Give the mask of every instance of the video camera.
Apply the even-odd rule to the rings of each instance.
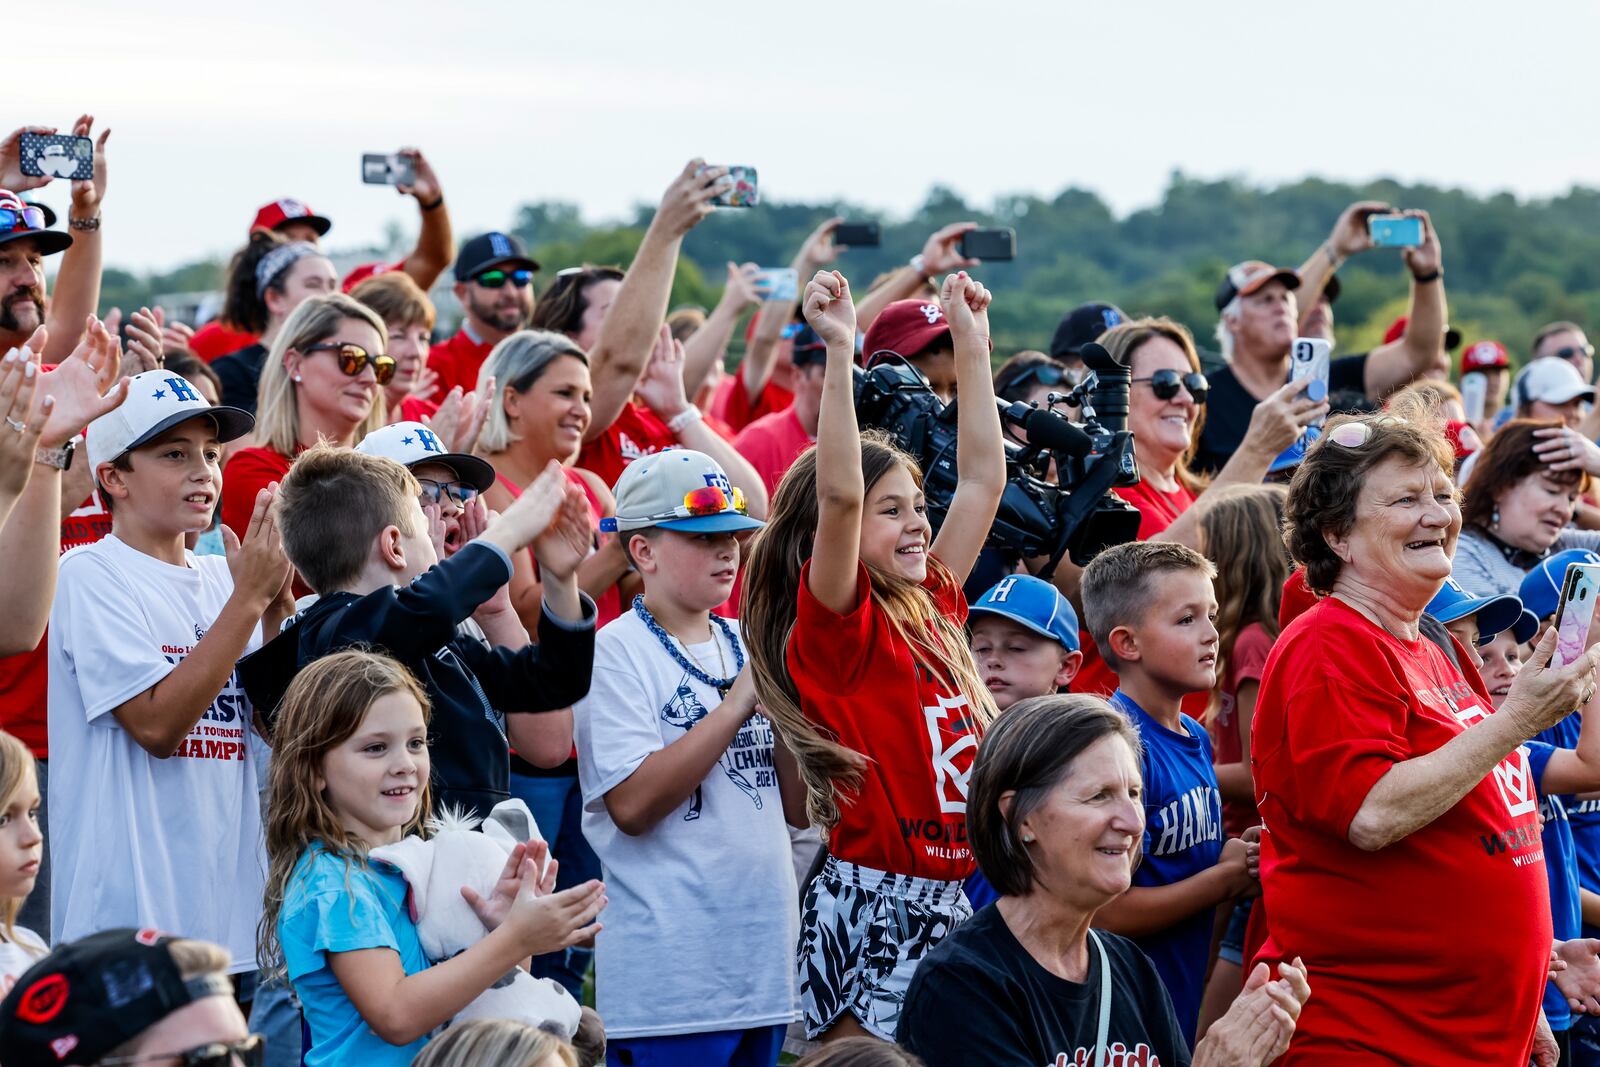
[[[1081,567],[1106,547],[1137,539],[1139,511],[1108,491],[1113,487],[1138,483],[1132,433],[1126,429],[1131,374],[1101,346],[1090,342],[1081,352],[1090,373],[1064,402],[1079,409],[1083,421],[1077,424],[1052,410],[996,400],[1003,420],[1019,428],[1029,442],[1024,446],[1006,442],[1007,483],[987,542],[1014,559],[1050,557],[1039,576],[1048,578],[1065,555]],[[854,395],[858,422],[883,430],[922,466],[926,502],[935,531],[942,523],[957,487],[957,405],[941,403],[920,370],[896,357],[855,372]],[[1054,484],[1044,478],[1054,460],[1058,481]]]

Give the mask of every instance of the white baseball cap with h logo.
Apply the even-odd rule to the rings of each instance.
[[[116,408],[92,422],[86,431],[86,447],[91,471],[116,459],[125,453],[146,443],[180,423],[204,415],[215,422],[219,442],[227,442],[248,434],[254,426],[254,416],[236,407],[211,405],[193,383],[173,371],[155,369],[131,377],[128,398]]]

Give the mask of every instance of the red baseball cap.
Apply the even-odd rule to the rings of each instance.
[[[866,332],[863,348],[866,364],[870,367],[878,356],[888,354],[909,358],[918,355],[938,340],[951,334],[949,324],[940,305],[932,300],[912,298],[890,303],[874,320]]]
[[[1509,359],[1507,351],[1499,341],[1485,339],[1476,342],[1464,351],[1461,358],[1461,368],[1463,373],[1482,370],[1509,368]]]
[[[1270,282],[1276,280],[1292,291],[1301,285],[1298,273],[1292,269],[1278,267],[1263,261],[1253,260],[1240,262],[1229,269],[1214,295],[1215,307],[1220,311],[1226,308],[1235,297],[1251,295]]]
[[[1445,424],[1445,435],[1453,447],[1458,463],[1473,453],[1483,448],[1483,442],[1470,423],[1453,420],[1448,420]]]
[[[373,262],[361,265],[351,270],[341,282],[341,291],[347,294],[362,282],[378,275],[394,272],[398,272],[404,270],[405,260],[392,263]]]
[[[251,227],[250,232],[260,229],[275,231],[285,224],[291,222],[303,222],[310,225],[319,236],[325,235],[331,227],[331,220],[318,215],[304,202],[291,198],[283,198],[265,205],[258,212]]]
[[[1405,335],[1408,323],[1408,316],[1402,315],[1393,322],[1384,335],[1383,340],[1384,344],[1392,343]],[[1444,332],[1444,346],[1447,351],[1453,351],[1460,345],[1462,338],[1460,331],[1447,325]]]

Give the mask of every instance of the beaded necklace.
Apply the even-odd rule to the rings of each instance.
[[[710,619],[721,631],[733,652],[735,663],[734,674],[724,679],[714,677],[690,660],[677,646],[683,642],[678,641],[661,626],[645,605],[643,595],[637,595],[632,602],[632,609],[641,619],[652,634],[673,659],[693,678],[718,691],[721,696],[725,697],[745,664],[745,657],[739,639],[726,620],[715,614],[710,615]]]

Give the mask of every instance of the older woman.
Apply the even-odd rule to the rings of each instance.
[[[1096,912],[1130,887],[1144,830],[1137,734],[1124,716],[1096,697],[1067,695],[1032,698],[1011,706],[986,732],[972,769],[968,802],[969,840],[980,865],[1002,896],[951,933],[922,961],[907,991],[896,1039],[933,1067],[980,1063],[994,1067],[1036,1067],[1043,1064],[1100,1064],[1100,1050],[1144,1050],[1143,1062],[1180,1066],[1192,1062],[1168,996],[1151,961],[1128,939],[1091,928]],[[1279,964],[1279,978],[1270,980],[1267,966],[1258,966],[1231,1009],[1201,1038],[1193,1052],[1194,1065],[1262,1065],[1284,1052],[1310,990],[1302,964]]]
[[[1496,713],[1474,670],[1465,681],[1439,647],[1421,637],[1418,619],[1448,577],[1462,519],[1449,475],[1453,454],[1440,433],[1383,415],[1336,420],[1310,450],[1290,485],[1285,541],[1321,600],[1282,632],[1265,670],[1251,736],[1255,791],[1264,824],[1260,861],[1266,937],[1255,959],[1311,958],[1318,996],[1307,1006],[1285,1063],[1527,1064],[1534,1041],[1553,937],[1533,771],[1525,742],[1589,700],[1595,688],[1595,649],[1562,668],[1549,667],[1555,637],[1547,635]]]

